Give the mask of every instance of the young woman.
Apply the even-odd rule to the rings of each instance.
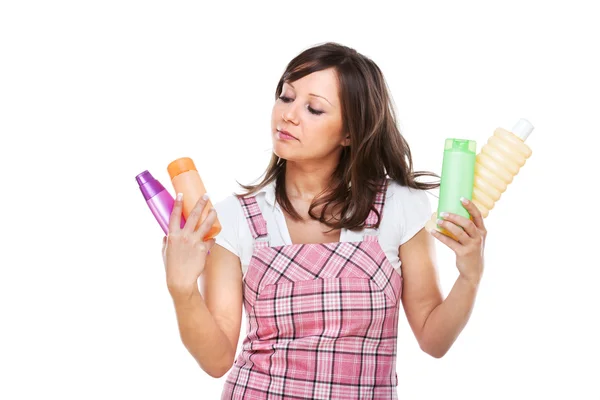
[[[348,47],[329,43],[305,50],[290,62],[277,86],[271,121],[273,156],[262,181],[254,186],[242,185],[246,193],[230,196],[216,205],[223,229],[214,242],[202,240],[218,214],[213,209],[198,229],[193,230],[207,201],[201,199],[184,227],[180,228],[181,196],[176,201],[163,249],[168,288],[174,302],[182,342],[204,371],[214,377],[227,376],[222,399],[396,399],[396,343],[400,302],[421,349],[435,358],[445,355],[468,321],[483,272],[486,230],[479,210],[470,202],[463,202],[472,219],[450,214],[439,223],[459,240],[432,232],[434,237],[455,251],[459,275],[449,295],[444,299],[437,278],[433,238],[423,227],[432,214],[425,190],[440,184],[417,182],[416,177],[435,174],[413,171],[409,147],[399,131],[382,72],[373,61]],[[236,358],[243,304],[247,317],[247,333],[240,353]]]

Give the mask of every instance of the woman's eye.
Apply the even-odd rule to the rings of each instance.
[[[309,106],[307,106],[309,111],[310,112],[315,115],[320,115],[324,113],[324,111],[316,110]]]
[[[307,108],[309,112],[315,115],[320,115],[324,113],[324,111],[317,110],[308,105],[307,104]],[[291,98],[283,95],[280,95],[279,98],[282,102],[287,103],[294,101],[295,100]]]

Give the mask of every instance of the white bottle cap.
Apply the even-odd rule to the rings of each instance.
[[[524,119],[520,119],[515,125],[512,130],[512,133],[519,137],[524,141],[525,141],[530,134],[534,128],[533,126],[528,120]]]

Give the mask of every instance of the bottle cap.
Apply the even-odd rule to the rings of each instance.
[[[168,165],[167,169],[171,179],[180,174],[192,170],[197,171],[194,163],[191,158],[187,157],[183,157],[173,161]]]
[[[157,180],[156,180],[148,170],[136,175],[136,180],[145,199],[148,200],[165,189],[163,185]]]
[[[136,176],[136,180],[139,185],[140,186],[141,186],[151,181],[156,180],[148,170],[146,170]]]
[[[530,134],[534,128],[532,124],[527,120],[522,118],[515,125],[512,130],[512,133],[520,138],[524,141],[525,141]]]
[[[445,142],[445,146],[444,150],[456,151],[465,152],[469,152],[475,154],[476,152],[476,141],[472,140],[464,139],[448,138]]]

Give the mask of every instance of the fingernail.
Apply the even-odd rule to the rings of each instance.
[[[444,221],[445,220],[439,219],[437,221],[438,226],[439,225],[441,225]]]
[[[183,193],[178,193],[176,199],[177,201],[181,201],[183,196]]]
[[[460,199],[463,204],[468,204],[469,200],[464,197],[461,197]]]
[[[448,212],[440,212],[440,217],[445,218],[449,215]]]
[[[206,201],[207,200],[211,197],[208,195],[210,194],[206,193],[202,196],[202,199]]]

